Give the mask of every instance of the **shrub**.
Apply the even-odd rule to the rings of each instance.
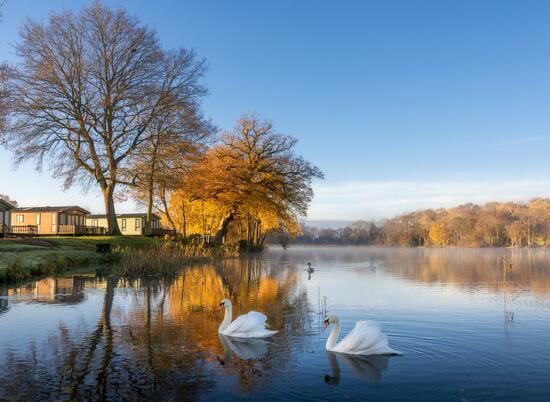
[[[91,259],[86,256],[78,256],[52,254],[45,257],[37,263],[23,264],[20,259],[16,259],[8,264],[7,268],[0,273],[0,281],[7,282],[15,282],[27,280],[33,277],[53,275],[54,274],[63,272],[67,270],[84,266],[90,263]]]
[[[6,282],[15,282],[24,280],[29,279],[31,275],[28,268],[21,263],[19,259],[16,259],[8,264],[7,268],[3,271],[3,275],[2,279]]]

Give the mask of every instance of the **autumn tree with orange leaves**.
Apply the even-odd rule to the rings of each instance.
[[[213,243],[220,244],[230,239],[244,242],[247,249],[261,249],[266,235],[269,231],[282,230],[296,234],[300,229],[298,221],[305,216],[313,195],[311,184],[314,178],[323,178],[323,172],[295,153],[296,138],[275,132],[271,122],[254,116],[244,116],[237,123],[232,131],[222,134],[220,141],[208,150],[203,157],[190,171],[181,188],[172,195],[170,206],[170,212],[177,217],[183,232],[187,235],[192,234],[211,235]]]

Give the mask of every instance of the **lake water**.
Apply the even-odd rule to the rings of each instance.
[[[411,249],[355,247],[293,247],[286,251],[273,248],[260,255],[189,267],[171,282],[150,278],[130,283],[83,275],[41,280],[18,288],[2,288],[0,300],[0,399],[223,400],[309,400],[454,401],[544,401],[550,399],[550,251],[540,249],[508,251],[512,269],[506,273],[501,260],[505,250]],[[322,316],[327,311],[340,317],[345,335],[359,319],[379,321],[393,348],[403,351],[403,356],[352,357],[326,353],[325,342],[328,332],[322,331]],[[232,299],[236,315],[254,309],[265,313],[278,334],[268,341],[242,342],[219,338],[216,330],[224,315],[217,306],[224,297]],[[304,270],[310,260],[316,271],[309,276]]]

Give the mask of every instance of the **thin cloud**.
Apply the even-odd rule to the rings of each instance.
[[[402,181],[367,182],[353,182],[342,184],[321,183],[315,186],[315,197],[309,210],[308,219],[340,219],[345,220],[368,219],[380,219],[415,210],[431,208],[447,208],[470,202],[478,204],[482,204],[493,201],[505,202],[510,201],[526,201],[533,198],[543,196],[550,196],[550,180],[535,180],[491,181],[464,181],[448,182],[436,181],[424,182]]]
[[[534,136],[521,138],[517,138],[502,142],[501,145],[511,145],[524,144],[538,142],[548,140],[550,140],[550,135],[542,135],[538,136]]]

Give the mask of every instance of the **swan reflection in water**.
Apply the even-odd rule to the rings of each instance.
[[[338,385],[340,380],[341,374],[338,359],[342,360],[355,377],[364,380],[372,384],[379,382],[382,376],[382,372],[388,368],[388,360],[394,356],[388,355],[354,355],[344,354],[326,351],[327,358],[331,369],[332,375],[324,374],[324,382],[330,385]]]
[[[230,337],[218,334],[224,349],[224,355],[222,358],[218,357],[218,361],[223,365],[230,361],[234,355],[243,360],[250,360],[258,358],[264,355],[267,351],[268,341],[262,338],[242,338]]]

